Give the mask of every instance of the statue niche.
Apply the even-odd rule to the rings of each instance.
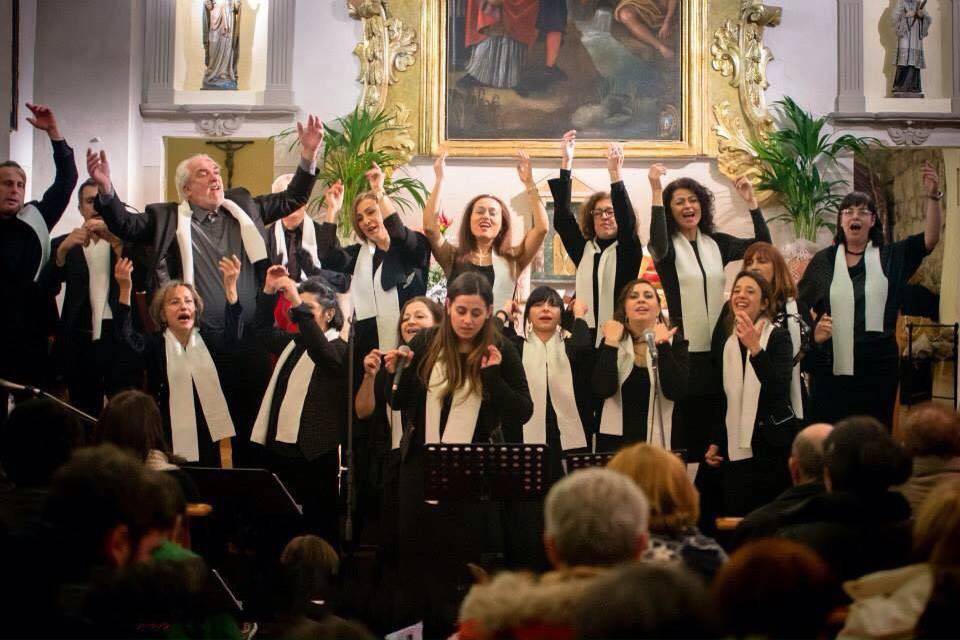
[[[205,67],[202,86],[204,90],[237,90],[241,0],[204,0],[202,31],[202,36],[205,55]]]

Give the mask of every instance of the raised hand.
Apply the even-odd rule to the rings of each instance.
[[[324,200],[326,207],[328,222],[334,222],[337,213],[342,209],[344,193],[344,188],[341,180],[337,180],[326,188],[324,192]]]
[[[611,319],[604,322],[602,326],[602,333],[605,343],[610,346],[618,346],[623,337],[625,329],[623,324],[619,321]]]
[[[492,344],[487,346],[487,351],[482,358],[481,363],[481,368],[483,369],[494,366],[500,365],[502,361],[502,355],[498,348]]]
[[[371,191],[379,194],[383,193],[384,187],[384,173],[377,163],[374,162],[369,170],[364,174],[367,180]]]
[[[747,176],[741,176],[735,181],[734,186],[737,192],[740,196],[748,205],[751,210],[757,209],[759,206],[755,196],[754,186]]]
[[[289,277],[289,273],[284,265],[273,265],[267,269],[263,291],[270,296],[276,293],[279,288],[280,279]]]
[[[134,269],[132,260],[126,258],[122,258],[116,261],[114,269],[114,277],[120,287],[121,291],[125,290],[129,292],[132,288],[132,273]]]
[[[813,339],[816,344],[821,344],[832,338],[832,317],[828,314],[823,314],[820,319],[815,325],[813,335]]]
[[[575,318],[581,318],[585,317],[588,312],[588,308],[586,304],[582,300],[578,298],[574,298],[571,303],[571,310]]]
[[[506,315],[508,323],[515,323],[521,312],[520,304],[515,300],[511,299],[505,303],[502,310]]]
[[[621,171],[624,159],[622,145],[615,142],[609,142],[607,148],[607,166],[611,183],[619,182],[621,179]]]
[[[736,325],[735,329],[739,341],[750,351],[751,355],[757,355],[761,349],[760,344],[760,337],[767,320],[762,318],[756,325],[743,310],[736,313]]]
[[[297,127],[298,135],[301,146],[301,157],[309,162],[314,162],[316,157],[317,152],[324,139],[324,131],[323,124],[319,117],[308,114],[307,122],[305,124],[298,122]]]
[[[434,161],[433,166],[436,180],[441,181],[445,176],[446,161],[448,154],[447,146],[439,146],[438,153]]]
[[[651,187],[654,191],[662,191],[662,179],[667,173],[667,169],[665,165],[661,163],[656,163],[650,166],[648,173],[648,177]]]
[[[571,169],[575,154],[576,136],[576,130],[569,130],[564,134],[560,144],[562,155],[562,168],[567,170]]]
[[[232,305],[238,301],[237,282],[241,268],[241,260],[235,255],[228,257],[223,257],[219,260],[218,267],[221,272],[227,302]]]
[[[517,152],[517,170],[518,176],[523,184],[528,188],[535,188],[535,184],[532,175],[532,165],[528,154],[525,151],[521,150]]]
[[[45,131],[52,140],[62,140],[63,138],[59,131],[56,119],[53,111],[48,107],[41,105],[26,103],[27,108],[31,111],[32,115],[25,118],[31,125],[40,130]]]
[[[364,358],[363,363],[364,375],[371,378],[375,377],[381,368],[382,355],[379,349],[372,349]]]
[[[678,329],[677,327],[672,328],[668,328],[666,324],[659,322],[654,325],[654,338],[655,344],[668,343],[676,333]]]
[[[925,191],[928,196],[937,196],[939,193],[939,186],[940,182],[938,173],[929,163],[925,162],[921,172],[923,185]]]
[[[96,154],[88,147],[86,157],[88,174],[97,184],[100,193],[107,194],[112,191],[112,184],[110,174],[110,169],[106,153],[102,150]]]
[[[389,374],[395,374],[398,363],[401,358],[405,359],[408,365],[412,360],[414,355],[414,351],[408,351],[405,356],[398,350],[394,349],[383,354],[384,366]]]
[[[288,276],[281,276],[276,283],[277,289],[283,294],[285,299],[289,302],[292,308],[302,305],[302,299],[300,298],[296,283]]]

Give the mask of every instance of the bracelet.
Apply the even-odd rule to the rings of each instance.
[[[928,194],[928,196],[926,196],[932,200],[933,200],[938,202],[942,200],[944,196],[943,190],[939,190],[933,194]]]

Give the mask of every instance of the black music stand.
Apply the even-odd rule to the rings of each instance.
[[[276,474],[266,469],[243,468],[229,469],[184,466],[183,468],[194,481],[204,502],[211,504],[214,508],[214,513],[244,513],[253,515],[276,516],[302,516],[303,509]]]
[[[606,467],[607,463],[614,457],[615,452],[600,452],[596,453],[588,453],[564,454],[562,463],[567,476],[577,470],[594,467]]]
[[[546,444],[509,444],[425,444],[425,500],[446,501],[534,500],[542,498],[548,489],[546,475]]]

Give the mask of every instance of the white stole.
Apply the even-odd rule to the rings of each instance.
[[[318,255],[318,250],[315,227],[311,218],[305,215],[301,225],[302,229],[301,242],[301,247],[308,252],[312,259],[314,264],[318,268],[322,267]],[[282,220],[278,220],[274,225],[274,237],[277,250],[281,257],[281,264],[285,266],[288,264],[288,259],[286,241]],[[306,280],[308,277],[305,271],[301,267],[301,280]]]
[[[41,258],[34,276],[34,281],[37,281],[43,268],[49,260],[51,253],[51,244],[49,230],[45,221],[40,211],[32,204],[26,204],[16,215],[16,217],[31,227],[37,238],[41,248]]]
[[[351,288],[351,296],[358,321],[376,317],[379,349],[385,351],[394,349],[398,343],[397,329],[400,313],[397,287],[387,291],[382,288],[382,274],[383,262],[374,272],[373,267],[373,257],[377,246],[373,242],[363,241],[360,245],[355,264]]]
[[[547,392],[554,408],[560,434],[561,446],[563,450],[587,447],[584,429],[576,403],[571,365],[563,341],[557,332],[545,343],[532,332],[524,344],[522,360],[534,409],[531,419],[523,427],[523,443],[546,444]]]
[[[618,346],[618,388],[615,394],[604,401],[601,418],[600,433],[618,436],[623,436],[622,385],[630,375],[635,365],[634,345],[628,335]],[[655,410],[655,402],[659,403],[663,421],[664,448],[670,449],[672,434],[672,419],[674,403],[663,395],[659,375],[659,367],[657,371],[657,384],[654,384],[652,356],[648,350],[646,354],[646,365],[650,378],[647,411],[647,433],[646,442],[659,447],[659,419]],[[661,388],[659,397],[655,396],[657,387]]]
[[[496,310],[502,309],[507,302],[513,299],[516,288],[516,279],[513,273],[512,264],[510,260],[494,251],[491,255],[492,263],[494,274],[494,282],[492,283],[494,308]]]
[[[794,298],[786,300],[785,309],[787,315],[786,322],[793,348],[792,354],[795,359],[801,348],[801,332],[798,306]],[[802,396],[802,385],[799,361],[794,366],[792,372],[790,397],[795,416],[800,419],[804,418]]]
[[[431,372],[427,392],[425,418],[425,440],[426,444],[447,443],[472,443],[482,400],[482,391],[473,389],[472,385],[468,380],[459,388],[454,391],[442,439],[440,435],[440,423],[442,415],[444,398],[443,393],[446,386],[446,364],[438,359]]]
[[[215,442],[235,435],[235,429],[223,394],[215,364],[198,330],[194,328],[189,339],[188,347],[184,348],[168,327],[164,332],[166,363],[169,392],[169,406],[173,452],[191,462],[199,461],[199,447],[193,389],[196,389],[211,438]]]
[[[98,241],[91,241],[89,245],[82,248],[88,271],[88,288],[91,313],[92,341],[100,340],[102,329],[102,321],[113,317],[108,303],[109,289],[111,244],[102,238]]]
[[[278,414],[275,441],[296,445],[298,439],[304,403],[315,368],[315,364],[305,349],[289,374],[285,391]],[[281,353],[275,366],[255,421],[250,440],[265,445],[270,415],[279,374],[286,361],[296,346],[296,342],[292,339]],[[339,331],[330,329],[323,335],[329,342],[339,337]]]
[[[748,354],[745,365],[741,352],[740,343],[734,331],[727,340],[723,350],[723,385],[727,401],[725,421],[727,434],[729,460],[733,462],[751,458],[752,454],[751,444],[757,415],[761,384],[754,370]],[[760,338],[761,349],[765,349],[773,329],[772,323],[767,319]]]
[[[684,336],[689,342],[689,351],[697,353],[710,351],[713,330],[720,315],[724,301],[723,297],[725,280],[724,267],[718,245],[711,237],[702,233],[698,228],[696,240],[698,253],[703,267],[702,271],[690,241],[680,233],[674,233],[672,241],[675,252],[675,264],[677,272],[681,298],[681,312]],[[706,299],[704,299],[704,274],[706,274]]]
[[[403,434],[402,412],[391,408],[387,402],[386,410],[386,414],[391,430],[391,450],[395,450],[399,449]]]
[[[586,244],[576,272],[576,289],[577,296],[588,308],[588,313],[584,318],[590,328],[597,328],[602,326],[604,322],[613,316],[615,282],[616,282],[617,257],[616,250],[619,241],[615,241],[601,252],[597,273],[597,281],[599,289],[598,298],[598,309],[593,309],[594,292],[593,287],[593,273],[594,257],[599,250],[595,240],[590,240]],[[602,332],[597,330],[595,347],[599,347],[603,339]]]
[[[855,307],[853,286],[846,260],[845,246],[840,242],[837,246],[833,276],[830,288],[830,303],[832,323],[833,375],[854,375],[854,325]],[[879,248],[869,241],[864,253],[865,275],[865,331],[883,332],[884,313],[888,290],[888,282],[881,265]]]
[[[264,240],[255,224],[246,212],[239,205],[226,198],[221,205],[240,225],[240,231],[243,248],[251,264],[259,261],[268,257]],[[191,222],[192,216],[192,210],[188,201],[183,201],[178,205],[176,238],[181,256],[182,266],[182,280],[189,284],[194,284],[194,272]]]

